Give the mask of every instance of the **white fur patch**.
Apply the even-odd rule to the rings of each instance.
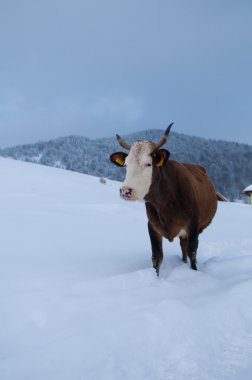
[[[178,235],[177,236],[182,238],[186,238],[187,237],[187,233],[186,233],[185,229],[181,229]]]
[[[133,144],[127,157],[125,161],[126,169],[126,176],[121,189],[125,189],[129,188],[132,189],[132,200],[138,200],[143,199],[148,192],[150,188],[152,179],[152,159],[151,154],[153,151],[153,143],[146,141],[137,141]]]

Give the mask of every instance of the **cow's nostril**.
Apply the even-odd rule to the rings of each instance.
[[[123,198],[130,198],[132,194],[132,190],[133,191],[131,188],[123,187],[121,188],[120,189],[120,196]]]
[[[120,193],[129,192],[131,193],[132,192],[132,188],[123,187],[121,188],[120,189]]]

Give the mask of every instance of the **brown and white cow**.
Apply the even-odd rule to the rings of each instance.
[[[211,223],[217,208],[217,193],[203,166],[169,160],[170,153],[161,147],[167,141],[172,124],[168,127],[159,143],[143,140],[137,140],[130,146],[117,134],[117,140],[122,147],[130,151],[127,155],[125,152],[117,152],[109,156],[112,162],[121,167],[126,167],[126,177],[120,189],[120,196],[126,200],[144,200],[148,219],[148,227],[152,249],[152,260],[153,264],[158,276],[163,257],[162,240],[163,236],[170,241],[179,236],[182,253],[182,259],[186,264],[188,256],[192,269],[197,270],[196,263],[196,257],[198,245],[198,235]]]

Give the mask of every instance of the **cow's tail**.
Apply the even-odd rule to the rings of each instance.
[[[222,201],[227,202],[228,200],[228,199],[218,192],[216,192],[216,196],[218,201]]]

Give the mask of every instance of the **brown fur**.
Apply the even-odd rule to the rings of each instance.
[[[196,270],[196,255],[198,244],[198,234],[204,230],[211,222],[215,214],[217,207],[217,198],[215,189],[205,170],[202,166],[168,160],[166,164],[160,168],[153,166],[152,184],[148,193],[145,197],[147,214],[149,222],[149,231],[152,245],[153,257],[153,265],[158,275],[163,255],[161,242],[163,236],[171,242],[184,229],[184,233],[180,236],[183,261],[186,262],[187,256],[189,256],[192,268]]]

